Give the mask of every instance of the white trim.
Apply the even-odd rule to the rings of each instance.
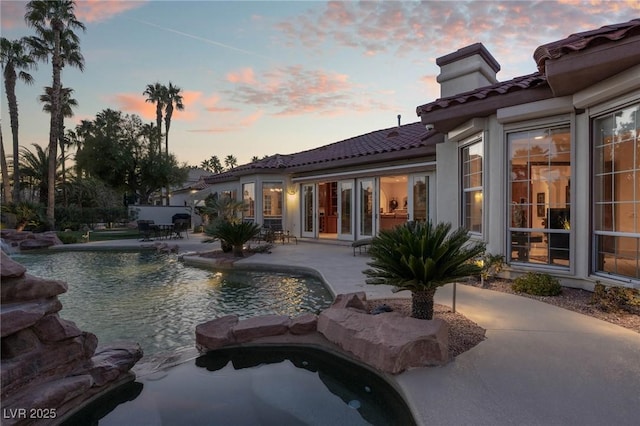
[[[502,124],[518,122],[546,117],[553,115],[572,113],[574,109],[572,96],[564,96],[566,97],[555,98],[524,104],[503,108],[497,110],[497,121]]]
[[[608,79],[591,86],[573,95],[573,102],[576,108],[585,108],[614,99],[618,102],[622,100],[637,97],[640,86],[640,64],[618,74]],[[636,91],[635,95],[629,92]],[[602,111],[592,113],[596,114]]]
[[[331,173],[320,175],[292,178],[292,182],[302,182],[318,180],[323,180],[333,178],[337,178],[349,176],[359,175],[363,177],[371,176],[372,173],[376,173],[390,171],[414,169],[420,167],[428,167],[436,165],[436,161],[430,161],[428,162],[416,163],[409,166],[405,165],[391,166],[364,170],[350,171]]]

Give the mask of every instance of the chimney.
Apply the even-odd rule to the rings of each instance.
[[[440,97],[448,97],[497,83],[496,73],[502,68],[481,42],[462,48],[452,53],[436,59],[436,63],[440,68],[440,74],[436,77],[441,89]]]

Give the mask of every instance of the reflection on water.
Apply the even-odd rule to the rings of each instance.
[[[133,424],[134,419],[152,425],[380,425],[416,425],[405,402],[391,386],[373,371],[342,358],[317,349],[285,346],[281,347],[246,347],[213,351],[196,359],[142,378],[138,382],[124,386],[86,407],[64,425],[89,424],[112,425]]]
[[[45,278],[64,280],[69,284],[68,292],[59,296],[63,306],[61,317],[75,322],[78,327],[97,335],[101,344],[119,340],[138,341],[142,346],[146,357],[150,355],[170,354],[183,349],[195,347],[195,326],[216,317],[234,313],[243,318],[265,314],[278,314],[294,316],[304,312],[316,312],[329,306],[332,296],[317,278],[303,275],[248,271],[232,271],[218,272],[186,266],[173,255],[150,252],[55,252],[17,255],[13,258],[27,267],[27,273]]]

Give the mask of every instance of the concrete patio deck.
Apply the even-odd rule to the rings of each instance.
[[[486,340],[443,367],[412,369],[393,378],[413,411],[419,425],[637,425],[640,418],[640,334],[606,322],[523,297],[461,285],[457,285],[457,310],[486,329]],[[354,256],[350,246],[302,242],[295,244],[276,245],[270,254],[258,254],[238,261],[237,265],[255,266],[261,265],[310,268],[320,273],[334,294],[365,291],[369,299],[395,297],[410,297],[409,292],[391,293],[387,286],[366,286],[362,272],[369,258],[365,255]],[[179,240],[180,253],[210,250],[216,246],[201,244],[202,236],[190,235],[188,240]],[[133,248],[142,243],[134,240],[128,242],[103,242],[83,244],[85,248]],[[437,290],[436,303],[451,305],[452,284]]]

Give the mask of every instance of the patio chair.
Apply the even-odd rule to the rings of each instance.
[[[143,238],[139,241],[152,241],[150,237],[154,230],[152,226],[155,222],[152,220],[138,220],[137,222],[139,234],[139,236]]]
[[[187,240],[188,238],[189,221],[185,219],[176,219],[174,222],[173,227],[174,237],[177,238],[183,238],[182,233],[183,232],[185,233]]]

